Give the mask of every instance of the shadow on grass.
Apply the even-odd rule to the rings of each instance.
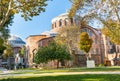
[[[69,69],[69,72],[85,72],[90,71],[92,72],[95,71],[93,72],[98,71],[120,71],[120,67],[116,68],[104,67],[99,67],[95,68],[75,68]]]
[[[52,76],[48,76],[34,77],[28,77],[14,78],[3,79],[1,80],[0,81],[120,81],[120,76],[119,78],[120,75],[112,74],[103,74],[105,75],[99,74],[86,74],[88,75],[83,74],[81,75],[68,75],[54,76],[56,75]]]

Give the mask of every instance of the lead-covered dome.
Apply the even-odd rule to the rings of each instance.
[[[71,26],[75,24],[75,18],[73,17],[74,18],[69,18],[68,15],[70,13],[64,13],[62,14],[61,14],[56,17],[52,19],[52,30],[50,31],[55,32],[57,32],[63,27]]]
[[[8,39],[8,43],[12,45],[14,47],[23,47],[25,44],[25,42],[20,38],[16,36],[12,36]]]
[[[62,14],[61,14],[56,17],[52,19],[52,23],[53,23],[60,20],[60,19],[64,19],[68,18],[68,13],[64,13]]]
[[[57,32],[50,31],[46,31],[41,34],[44,35],[45,35],[49,37],[53,37],[57,35]]]

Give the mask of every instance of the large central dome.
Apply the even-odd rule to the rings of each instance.
[[[64,13],[62,14],[61,14],[58,16],[52,19],[52,23],[53,23],[60,20],[61,19],[69,18],[68,17],[68,13]]]

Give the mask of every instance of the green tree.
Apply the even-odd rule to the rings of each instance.
[[[70,53],[72,53],[72,50],[78,47],[75,46],[78,46],[79,38],[78,40],[80,32],[80,28],[78,26],[74,25],[73,26],[69,26],[61,28],[58,32],[57,37],[56,35],[55,40],[57,43],[66,45]]]
[[[45,10],[45,6],[48,5],[45,3],[49,0],[0,0],[0,39],[3,39],[5,43],[9,36],[9,26],[12,25],[14,16],[16,14],[21,14],[21,18],[22,17],[26,20],[30,20],[33,18],[31,17],[37,16],[42,12],[46,11]],[[1,46],[1,49],[0,50],[2,54],[4,49],[5,49],[4,46]]]
[[[0,56],[1,56],[6,48],[6,47],[2,45],[1,47],[0,45]]]
[[[72,2],[72,6],[69,12],[69,17],[71,17],[75,16],[76,13],[80,7],[83,7],[84,0],[70,0],[68,1]]]
[[[0,0],[0,32],[2,35],[3,36],[6,38],[7,38],[9,34],[9,30],[8,26],[12,24],[13,23],[12,19],[13,20],[15,14],[21,14],[21,18],[22,17],[26,20],[30,20],[33,18],[31,17],[37,16],[42,12],[46,11],[45,10],[45,6],[47,6],[46,2],[49,0]]]
[[[110,41],[115,44],[115,48],[114,52],[116,53],[115,58],[115,65],[117,65],[118,52],[117,48],[118,50],[117,46],[118,47],[117,45],[120,45],[120,26],[117,22],[112,20],[108,20],[106,23],[107,26],[103,27],[102,30],[103,34],[105,34],[108,38],[109,36]],[[109,29],[108,27],[109,25]]]
[[[8,44],[5,44],[6,49],[4,51],[2,55],[5,60],[7,57],[13,57],[13,53],[14,54],[12,46]]]
[[[110,28],[106,27],[106,26],[102,28],[102,32],[107,36],[110,38],[111,42],[116,43],[114,44],[120,45],[120,26],[116,21],[108,20],[106,23],[109,27]]]
[[[78,40],[80,32],[80,27],[79,27],[75,25],[72,26],[67,26],[60,29],[56,37],[55,36],[55,40],[57,43],[66,45],[67,48],[72,56],[73,66],[77,65],[76,64],[76,60],[75,57],[76,59],[75,55],[75,51],[79,50],[78,49],[79,38]]]
[[[83,18],[89,25],[89,22],[93,24],[92,25],[97,21],[98,21],[95,25],[102,27],[105,27],[101,30],[104,30],[105,35],[109,37],[111,41],[115,44],[118,44],[119,46],[119,35],[120,27],[119,29],[120,25],[120,14],[119,16],[120,10],[120,1],[118,0],[69,0],[72,1],[73,4],[70,10],[70,11],[69,15],[72,16],[73,16],[77,13],[81,14],[80,15],[82,14],[82,17],[85,17]],[[116,59],[117,55],[117,53],[115,57]],[[72,12],[73,11],[75,12]]]
[[[71,58],[71,57],[66,47],[66,46],[58,44],[54,42],[50,42],[52,43],[48,44],[48,46],[42,47],[39,49],[35,56],[35,63],[39,64],[42,63],[48,63],[46,62],[57,60],[57,69],[59,66],[59,62],[66,60],[70,60]]]
[[[89,39],[89,35],[85,32],[82,32],[80,35],[80,41],[79,46],[80,44],[80,49],[84,51],[85,53],[86,51],[87,56],[87,60],[89,60],[89,53],[90,49],[92,46],[93,41],[90,37]]]
[[[118,23],[119,25],[120,23],[120,14],[119,16],[120,8],[120,1],[118,0],[69,0],[72,1],[73,4],[70,10],[69,15],[71,17],[72,17],[77,13],[83,17],[84,17],[85,20],[89,22],[93,23],[97,22],[95,21],[98,20],[97,24],[98,24],[99,27],[102,23],[102,26],[106,25],[107,27],[106,22],[106,21],[110,19],[114,21],[115,19]],[[72,12],[73,11],[75,12]]]
[[[32,20],[30,19],[34,16],[40,15],[38,14],[45,11],[45,6],[47,5],[46,2],[47,1],[49,0],[0,0],[0,27],[3,27],[7,20],[8,20],[9,16],[14,15],[17,13],[20,13],[23,18],[24,16],[25,20]]]
[[[0,56],[1,56],[6,48],[4,45],[4,41],[1,37],[0,40]]]
[[[24,57],[25,53],[25,49],[26,49],[24,45],[19,51],[20,56],[23,57]]]
[[[4,27],[0,27],[0,39],[1,37],[4,41],[5,42],[6,42],[9,36],[9,33],[10,29],[9,31],[9,26],[12,25],[14,16],[9,16],[8,20],[6,22],[3,26]]]
[[[71,8],[69,13],[70,17],[74,17],[73,16],[78,13],[81,15],[82,13],[82,17],[85,17],[81,19],[85,19],[83,20],[93,23],[97,22],[95,21],[97,20],[99,21],[95,24],[102,27],[106,27],[110,28],[110,23],[106,23],[109,21],[117,22],[116,24],[120,26],[120,14],[119,16],[120,8],[120,1],[118,0],[70,0],[73,4]],[[74,14],[74,15],[70,15],[73,14]],[[72,12],[73,11],[75,12]]]

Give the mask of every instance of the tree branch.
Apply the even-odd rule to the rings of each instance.
[[[5,22],[8,20],[11,8],[11,6],[12,0],[10,0],[8,7],[8,9],[5,15],[5,18],[4,16],[0,22],[0,28],[4,26]]]
[[[120,19],[117,8],[114,6],[114,10],[117,18],[119,20],[117,20],[119,23],[120,25]],[[111,4],[114,4],[115,6],[115,4],[114,0],[110,0]]]

